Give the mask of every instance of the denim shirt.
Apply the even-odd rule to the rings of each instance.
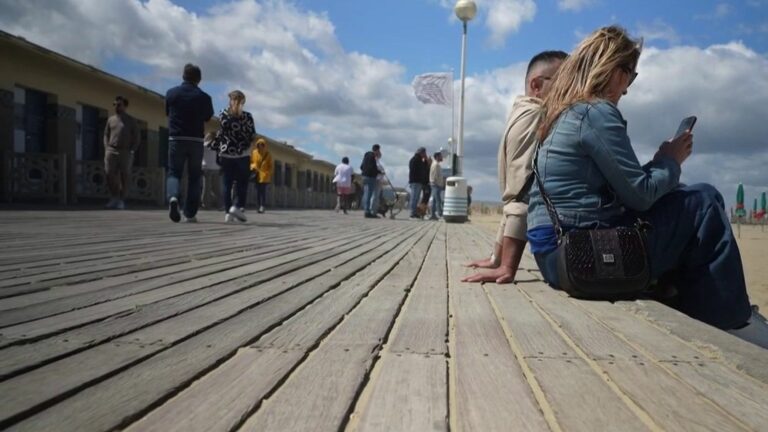
[[[676,187],[679,183],[680,167],[674,159],[661,155],[642,167],[638,161],[627,134],[626,122],[615,104],[605,100],[597,100],[589,103],[578,103],[565,110],[554,123],[547,138],[541,143],[537,163],[537,168],[543,184],[553,203],[563,226],[583,228],[603,226],[611,226],[630,210],[641,212],[647,210],[661,197]],[[541,239],[542,228],[552,227],[552,222],[542,199],[537,182],[533,182],[530,194],[528,224],[532,250],[544,252],[531,235],[531,231],[536,232],[535,239]],[[550,241],[555,237],[544,236]]]

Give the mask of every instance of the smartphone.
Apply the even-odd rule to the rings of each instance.
[[[697,120],[697,116],[690,116],[683,119],[680,124],[676,133],[675,134],[673,139],[677,138],[687,131],[692,130]]]

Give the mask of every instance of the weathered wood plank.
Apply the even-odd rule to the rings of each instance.
[[[0,352],[0,377],[6,377],[49,362],[68,354],[81,351],[89,347],[159,322],[213,302],[246,289],[259,280],[251,279],[240,279],[232,282],[213,286],[144,306],[134,310],[130,313],[63,333],[52,338],[35,343],[7,347]],[[330,253],[322,262],[304,267],[302,262],[291,263],[296,270],[303,267],[302,272],[289,274],[270,286],[259,287],[259,291],[264,297],[275,289],[286,289],[326,272],[329,267],[340,265],[361,254],[367,253],[385,243],[385,239],[373,237],[346,244],[354,250],[335,255]],[[229,301],[230,310],[235,310],[247,300],[244,294]],[[200,314],[185,320],[195,325],[205,324]],[[143,338],[134,336],[133,343],[141,342]],[[169,325],[179,328],[187,328],[175,323]],[[207,317],[219,318],[215,314],[207,313]],[[155,330],[154,334],[162,334],[164,330]],[[168,333],[166,340],[174,341]],[[223,310],[220,304],[217,310]]]
[[[234,354],[240,348],[251,343],[265,331],[277,325],[305,307],[338,283],[369,265],[373,259],[393,249],[391,243],[398,244],[397,249],[406,252],[411,243],[396,238],[373,254],[368,254],[347,263],[302,286],[254,307],[246,307],[239,314],[169,348],[112,378],[94,385],[48,409],[14,426],[17,430],[38,430],[54,427],[58,430],[104,430],[126,424],[164,398],[174,395],[178,388],[187,386],[192,381]]]
[[[240,252],[218,257],[192,261],[148,271],[142,271],[59,289],[48,292],[10,298],[6,304],[28,305],[4,311],[0,317],[0,327],[28,321],[147,291],[172,284],[239,268],[246,265],[273,259],[271,262],[278,263],[274,258],[278,258],[290,252],[309,246],[316,248],[333,240],[353,239],[354,235],[335,237],[326,234],[318,237],[305,237],[301,240],[288,238],[290,245],[264,248],[258,252],[250,251]]]
[[[347,317],[288,379],[260,408],[243,426],[242,430],[326,430],[337,429],[342,426],[353,406],[358,391],[390,329],[407,294],[423,261],[434,234],[432,229],[426,239],[416,244],[405,257]]]
[[[306,354],[299,350],[243,348],[231,359],[145,417],[125,429],[130,432],[154,432],[229,431],[241,422],[243,414],[251,411],[260,401],[290,370]]]
[[[511,425],[522,430],[550,430],[510,347],[505,335],[482,288],[475,284],[460,282],[461,277],[472,270],[461,266],[468,258],[463,249],[473,240],[463,235],[460,227],[448,224],[448,264],[450,313],[452,317],[449,349],[451,354],[450,372],[451,402],[451,430],[507,430]]]
[[[446,248],[446,237],[445,228],[441,227],[431,247],[421,270],[394,329],[392,339],[386,347],[387,351],[394,353],[402,353],[406,352],[432,354],[447,354],[448,294],[447,283]]]
[[[768,384],[768,370],[765,366],[768,362],[766,351],[756,346],[701,322],[694,320],[679,312],[656,302],[642,300],[634,302],[619,302],[618,305],[628,312],[647,320],[654,325],[675,336],[697,347],[697,349],[734,367],[759,381]]]
[[[448,411],[447,359],[442,355],[428,355],[412,353],[397,354],[388,352],[383,354],[379,364],[374,371],[374,379],[376,383],[371,390],[370,396],[363,392],[362,401],[366,408],[361,413],[353,415],[347,431],[356,431],[444,431],[448,430]]]
[[[8,342],[0,342],[0,346],[19,341],[37,338],[66,330],[122,313],[128,312],[140,305],[152,303],[219,283],[231,281],[241,283],[243,287],[274,278],[306,265],[321,261],[325,258],[326,249],[344,245],[347,240],[339,240],[332,243],[301,250],[248,265],[224,271],[201,278],[165,286],[158,290],[152,290],[131,295],[111,301],[17,325],[3,328],[1,334]]]
[[[577,300],[567,298],[542,283],[532,283],[524,291],[548,317],[557,323],[563,331],[584,353],[590,359],[594,360],[618,387],[662,428],[672,430],[742,430],[745,426],[724,410],[671,374],[655,362],[630,346],[614,333],[593,319],[575,304]]]
[[[648,430],[648,426],[624,402],[624,395],[616,393],[596,370],[577,354],[560,336],[551,325],[520,292],[517,287],[511,285],[501,286],[486,284],[489,296],[500,314],[512,344],[519,353],[541,388],[544,396],[562,430],[573,431],[615,430],[632,431]]]

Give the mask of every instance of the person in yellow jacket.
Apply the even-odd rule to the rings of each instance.
[[[263,137],[256,140],[256,149],[252,151],[250,168],[255,174],[255,178],[257,197],[258,213],[264,213],[266,201],[266,192],[267,186],[271,181],[274,167],[272,157],[267,148],[267,142]]]

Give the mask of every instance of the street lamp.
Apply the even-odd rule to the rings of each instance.
[[[463,157],[464,135],[464,120],[465,78],[466,49],[467,31],[467,23],[475,17],[477,10],[476,4],[471,0],[458,0],[454,7],[455,15],[462,21],[463,27],[461,58],[461,76],[460,99],[459,125],[457,151],[457,166],[455,175],[460,176],[463,174]]]
[[[461,78],[459,119],[458,140],[454,159],[455,163],[453,171],[453,176],[446,179],[443,213],[443,217],[446,222],[453,222],[462,223],[468,220],[468,187],[466,178],[462,177],[463,171],[464,116],[464,100],[466,51],[467,23],[475,17],[477,10],[476,4],[470,0],[458,0],[454,7],[455,14],[462,21],[463,29],[461,56]]]

